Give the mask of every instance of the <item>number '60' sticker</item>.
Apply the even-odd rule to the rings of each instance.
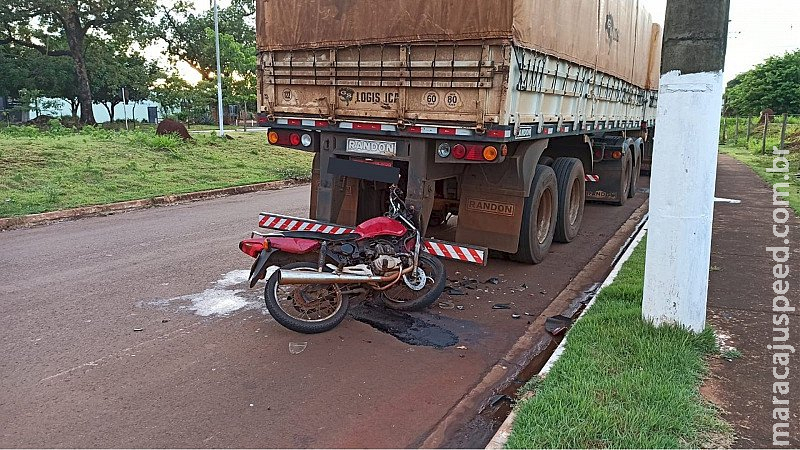
[[[433,91],[429,91],[425,93],[423,97],[423,101],[426,105],[430,107],[434,107],[438,105],[439,101],[439,96],[437,92]]]

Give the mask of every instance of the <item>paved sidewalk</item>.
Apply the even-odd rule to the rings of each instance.
[[[772,343],[773,331],[773,259],[765,247],[784,246],[783,240],[773,236],[772,187],[767,185],[747,166],[726,155],[719,157],[716,197],[738,200],[742,203],[717,202],[715,206],[709,291],[709,320],[720,334],[727,336],[725,344],[736,348],[742,352],[742,358],[712,364],[712,378],[703,392],[725,410],[724,417],[733,425],[737,438],[734,447],[743,448],[775,447],[772,440],[773,424],[782,421],[773,419],[773,395],[790,401],[789,439],[791,448],[800,448],[800,352],[792,355],[789,364],[790,395],[773,394],[773,351],[766,347]],[[782,344],[795,344],[800,351],[800,259],[800,220],[794,216],[789,219],[791,256],[788,262],[791,271],[785,280],[789,285],[788,299],[797,310],[789,315],[789,341]],[[782,373],[785,368],[778,365],[778,372]]]

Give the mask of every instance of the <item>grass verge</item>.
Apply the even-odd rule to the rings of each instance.
[[[761,154],[760,147],[757,149],[748,149],[743,147],[728,145],[724,145],[719,148],[722,153],[729,155],[749,166],[758,175],[771,186],[777,183],[789,183],[789,203],[796,213],[800,216],[800,179],[794,175],[800,173],[800,151],[794,149],[786,156],[789,162],[789,173],[769,173],[765,169],[773,167],[773,162],[774,156],[770,149],[767,155]],[[788,180],[784,179],[785,174],[789,176]]]
[[[31,126],[0,129],[0,218],[57,210],[66,208],[138,199],[293,178],[306,179],[310,177],[312,156],[307,153],[269,146],[263,133],[229,133],[234,139],[219,139],[212,133],[196,135],[194,141],[184,142],[172,136],[156,136],[152,130],[118,132],[89,127],[77,132],[71,129],[53,129],[43,132]]]
[[[655,328],[641,319],[645,246],[642,242],[624,266],[615,282],[600,293],[594,305],[572,328],[564,354],[544,380],[534,384],[535,396],[520,404],[507,448],[642,448],[717,447],[731,436],[730,428],[721,420],[717,409],[703,399],[699,390],[707,370],[706,361],[717,349],[713,331],[709,329],[697,335],[676,327]]]

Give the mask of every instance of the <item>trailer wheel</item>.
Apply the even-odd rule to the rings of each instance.
[[[576,158],[557,158],[552,167],[556,175],[558,186],[558,198],[557,221],[554,237],[555,242],[569,243],[577,236],[581,226],[585,201],[585,174],[582,162]]]
[[[544,260],[552,243],[556,227],[558,204],[558,189],[556,175],[551,167],[539,164],[536,168],[529,197],[525,199],[518,251],[510,256],[512,260],[528,264],[537,264]]]
[[[620,178],[620,182],[619,195],[618,199],[614,204],[618,206],[623,206],[628,198],[631,187],[631,182],[633,169],[632,164],[632,158],[629,150],[627,151],[623,157]]]
[[[632,198],[636,195],[638,182],[641,172],[641,155],[637,155],[635,164],[633,164],[631,175],[631,179],[627,198]]]

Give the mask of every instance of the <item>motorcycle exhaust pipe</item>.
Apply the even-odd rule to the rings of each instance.
[[[286,270],[280,269],[280,282],[283,284],[340,284],[363,283],[371,283],[390,282],[398,279],[398,272],[385,276],[372,276],[352,274],[337,274],[325,272],[308,271]],[[402,274],[406,274],[411,272],[412,268],[403,269]]]

